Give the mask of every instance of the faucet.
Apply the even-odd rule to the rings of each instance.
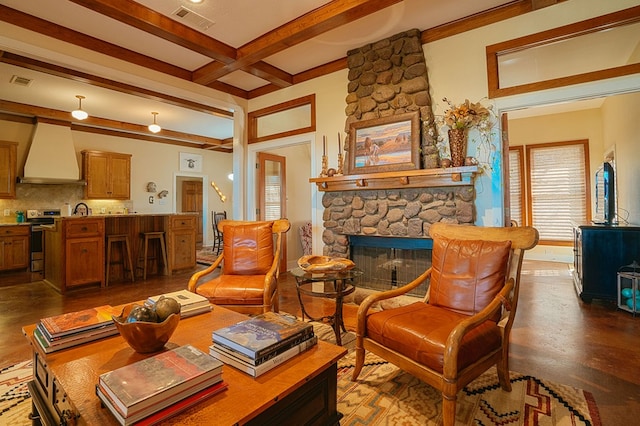
[[[85,203],[81,202],[75,205],[73,212],[73,215],[75,215],[79,214],[83,216],[86,215],[88,216],[89,212],[89,208],[88,207]],[[81,210],[79,213],[78,209],[80,206],[84,206],[84,214]]]

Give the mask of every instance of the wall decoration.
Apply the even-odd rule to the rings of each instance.
[[[412,112],[358,122],[353,122],[350,127],[349,144],[349,173],[354,174],[419,169],[419,152],[420,128],[418,112]]]
[[[197,154],[185,153],[179,153],[180,159],[180,171],[195,172],[202,172],[202,155]]]

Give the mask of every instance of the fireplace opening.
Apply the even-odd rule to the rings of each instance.
[[[381,291],[393,289],[407,284],[424,272],[431,264],[431,258],[432,240],[420,238],[398,238],[363,236],[357,236],[351,235],[349,239],[351,259],[364,273],[357,282],[357,287]],[[428,287],[428,280],[407,294],[414,296],[424,296]]]

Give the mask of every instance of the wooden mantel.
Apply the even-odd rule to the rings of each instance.
[[[478,166],[465,166],[461,167],[411,170],[350,175],[310,178],[309,183],[316,183],[318,190],[323,192],[359,190],[397,189],[423,187],[439,187],[469,185],[473,185],[473,180],[478,171]]]

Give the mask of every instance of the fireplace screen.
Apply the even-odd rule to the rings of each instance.
[[[357,267],[364,272],[358,282],[358,287],[366,288],[380,291],[394,289],[410,282],[429,268],[431,264],[431,249],[415,249],[380,247],[374,247],[363,245],[351,245],[351,257]],[[406,294],[417,296],[424,296],[428,287],[428,281]]]

